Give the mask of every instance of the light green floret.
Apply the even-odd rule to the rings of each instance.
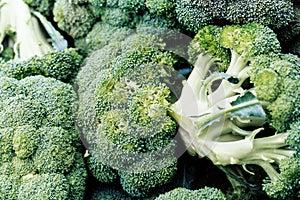
[[[298,89],[300,85],[297,80],[300,76],[299,69],[299,59],[297,56],[290,54],[281,54],[277,55],[265,55],[259,56],[253,60],[251,64],[250,79],[254,85],[257,96],[257,98],[265,102],[266,106],[266,112],[270,115],[271,125],[279,131],[283,131],[289,128],[288,122],[292,121],[300,115],[298,114],[299,108],[299,102],[300,102]]]
[[[196,190],[192,190],[184,188],[176,188],[164,194],[162,194],[154,200],[170,200],[168,199],[176,200],[180,200],[184,199],[191,200],[204,200],[202,199],[209,200],[226,200],[226,198],[222,191],[216,188],[206,187]]]
[[[69,132],[65,130],[60,127],[43,127],[38,130],[41,138],[38,148],[33,158],[34,163],[40,174],[41,173],[62,173],[68,171],[72,165],[75,159],[75,149],[72,145],[72,139],[73,138],[69,137]]]
[[[33,154],[34,154],[38,146],[38,144],[40,141],[40,136],[38,131],[37,130],[37,129],[30,125],[23,125],[25,126],[20,126],[15,128],[13,139],[13,148],[18,158],[24,159],[29,157]]]
[[[45,174],[35,174],[37,175],[29,174],[27,175],[22,178],[17,197],[20,200],[36,199],[55,200],[66,200],[68,199],[68,195],[69,185],[68,186],[67,180],[63,174],[47,173]]]
[[[80,4],[69,2],[69,0],[56,0],[54,4],[53,12],[54,20],[57,24],[60,29],[64,31],[75,39],[83,36],[87,34],[91,29],[97,18],[94,14],[90,9],[87,3]]]

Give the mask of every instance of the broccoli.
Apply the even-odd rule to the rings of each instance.
[[[23,0],[25,3],[29,5],[29,7],[30,7],[37,11],[41,13],[45,16],[50,17],[52,14],[52,12],[55,0]]]
[[[214,164],[219,166],[240,165],[248,172],[253,175],[247,168],[248,165],[260,166],[270,179],[271,183],[264,187],[272,198],[272,191],[277,194],[276,190],[283,191],[280,198],[299,197],[295,194],[299,187],[297,176],[299,168],[296,162],[293,166],[296,168],[286,171],[287,162],[294,163],[292,158],[295,153],[295,146],[299,145],[299,140],[292,140],[296,143],[290,146],[287,142],[291,134],[297,132],[290,123],[299,121],[299,79],[299,58],[294,55],[281,53],[280,44],[274,32],[266,26],[254,23],[240,25],[229,25],[222,27],[212,25],[206,26],[199,30],[190,45],[190,53],[194,67],[184,86],[179,100],[170,106],[170,115],[178,122],[181,136],[191,154],[209,158]],[[286,178],[295,183],[288,188],[279,188],[279,184],[284,182]],[[275,171],[278,164],[280,172]],[[269,185],[273,185],[272,189],[268,189]]]
[[[86,185],[87,173],[82,153],[82,146],[78,132],[75,127],[74,115],[76,95],[71,85],[52,78],[39,76],[30,76],[20,80],[7,77],[0,77],[1,92],[0,110],[0,172],[1,198],[12,199],[83,199]]]
[[[115,27],[111,25],[104,23],[100,21],[95,24],[94,25],[92,29],[85,37],[81,38],[75,40],[75,44],[76,48],[80,50],[80,53],[86,56],[86,57],[97,50],[102,48],[109,43],[113,43],[115,41],[119,41],[124,39],[132,32],[130,28],[124,27],[118,28],[120,27]]]
[[[176,5],[175,0],[168,0],[170,1],[164,0],[146,0],[145,2],[146,6],[149,10],[149,12],[154,14],[157,16],[164,16],[168,18],[172,18],[175,17],[175,9]]]
[[[13,59],[16,61],[23,61],[35,55],[39,56],[43,55],[48,52],[53,50],[53,47],[49,44],[48,40],[48,36],[44,33],[42,28],[39,24],[38,20],[32,15],[29,7],[21,0],[2,0],[0,10],[1,15],[0,36],[0,40],[1,44],[0,49],[1,53],[5,49],[9,48],[13,48],[14,55]]]
[[[227,4],[225,0],[176,0],[176,15],[179,22],[186,30],[196,33],[201,28],[207,25],[214,24],[218,22],[219,21],[223,21],[226,16],[226,8]]]
[[[64,199],[68,199],[68,192],[69,186],[65,177],[63,174],[51,174],[46,173],[44,174],[29,174],[26,176],[22,178],[18,193],[17,199],[23,200],[28,199],[53,199],[57,200]]]
[[[84,36],[90,31],[94,23],[98,20],[99,16],[95,14],[92,10],[91,11],[92,7],[87,1],[81,2],[75,2],[67,0],[56,0],[54,4],[53,11],[52,9],[54,18],[53,19],[57,24],[58,27],[65,32],[74,39]]]
[[[195,190],[191,190],[184,188],[179,187],[179,188],[172,189],[171,191],[165,193],[158,196],[155,200],[170,200],[168,199],[177,200],[188,199],[201,200],[205,199],[206,200],[226,200],[226,198],[222,191],[218,189],[209,187],[205,187],[200,189]]]
[[[252,23],[254,22],[269,26],[272,28],[279,28],[285,26],[289,24],[293,21],[294,15],[294,10],[293,3],[289,0],[280,0],[276,1],[268,0],[233,0],[228,2],[227,9],[227,15],[226,19],[233,23],[237,24],[241,24]]]
[[[174,72],[173,66],[178,62],[171,53],[164,51],[164,44],[161,40],[154,36],[136,33],[129,36],[123,41],[111,43],[96,52],[89,57],[77,76],[79,103],[77,118],[77,124],[91,156],[101,165],[106,165],[117,171],[123,189],[132,196],[143,197],[147,196],[156,188],[169,182],[177,170],[177,161],[173,154],[175,149],[175,143],[173,139],[177,130],[177,125],[167,113],[170,102],[174,102],[175,97],[167,86],[173,84],[171,79]],[[100,175],[101,166],[96,173]],[[106,173],[107,168],[102,167]],[[87,79],[88,74],[92,75]]]
[[[93,200],[131,200],[132,198],[125,192],[122,189],[115,185],[105,185],[101,184],[92,189],[89,197],[88,198],[88,199]]]
[[[11,77],[19,80],[29,76],[38,75],[42,75],[46,77],[51,77],[61,81],[70,83],[75,77],[83,61],[83,56],[79,53],[77,49],[73,48],[68,48],[61,51],[51,51],[47,53],[42,56],[34,56],[22,62],[18,62],[10,61],[4,62],[2,61],[0,65],[0,70],[1,76]]]
[[[219,0],[176,0],[176,12],[178,21],[182,24],[184,28],[194,33],[197,33],[199,29],[207,25],[239,24],[254,23],[260,23],[277,29],[291,24],[294,20],[295,11],[292,2],[288,0],[273,1],[269,0],[257,0],[253,1],[245,0],[229,0],[231,1]]]

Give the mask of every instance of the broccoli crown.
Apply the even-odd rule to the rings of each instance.
[[[180,188],[176,188],[157,197],[155,200],[170,200],[168,199],[176,200],[189,199],[200,200],[204,199],[209,200],[225,200],[226,198],[222,191],[216,188],[209,187],[205,187],[197,190],[192,190],[184,188],[178,187]]]
[[[243,24],[255,22],[272,27],[273,28],[277,28],[285,26],[292,22],[294,17],[294,10],[293,3],[289,0],[281,0],[277,1],[267,0],[234,0],[229,2],[227,6],[227,19],[231,22],[237,24]]]
[[[77,49],[72,48],[68,48],[61,51],[52,51],[47,53],[42,56],[34,56],[27,60],[22,62],[12,62],[10,61],[2,63],[0,68],[1,76],[11,77],[19,80],[29,76],[38,75],[42,75],[46,77],[51,77],[61,81],[70,83],[75,77],[83,60],[83,55],[79,54]]]
[[[164,43],[159,39],[153,36],[144,34],[133,34],[116,45],[106,46],[98,51],[98,55],[92,54],[88,59],[76,78],[80,78],[87,71],[99,75],[93,75],[94,79],[87,83],[83,80],[78,79],[78,89],[79,99],[78,120],[84,138],[89,147],[89,151],[96,161],[115,169],[120,177],[123,189],[131,195],[140,197],[148,195],[153,188],[167,183],[176,171],[176,160],[173,155],[175,146],[173,139],[177,130],[177,125],[168,114],[169,105],[175,98],[167,86],[172,84],[173,65],[177,62],[175,57],[170,53],[164,51]],[[119,51],[115,57],[105,55],[110,52],[106,49]],[[104,62],[94,62],[100,55]],[[101,168],[94,167],[99,175]],[[89,105],[85,103],[88,99],[92,101]],[[94,128],[88,128],[93,124]],[[113,49],[118,46],[119,50]],[[85,116],[90,115],[88,120]],[[103,64],[97,67],[95,65]]]
[[[89,6],[88,2],[77,2],[79,3],[73,2],[75,3],[68,1],[70,0],[56,0],[54,4],[53,11],[54,20],[59,28],[64,31],[73,38],[75,39],[86,35],[91,29],[98,17],[94,15]]]
[[[96,160],[98,159],[94,156],[89,156],[86,161],[87,167],[89,171],[96,179],[102,183],[113,183],[118,180],[118,176],[117,171],[112,168],[109,166],[102,163],[101,160]]]
[[[52,46],[49,43],[48,39],[48,35],[43,31],[41,26],[36,18],[32,14],[30,9],[28,5],[23,2],[23,0],[6,0],[1,2],[1,7],[0,12],[2,17],[1,18],[2,25],[0,29],[0,52],[1,52],[6,49],[8,49],[7,53],[10,55],[5,55],[5,50],[4,53],[4,58],[7,59],[13,55],[13,60],[18,61],[23,61],[31,57],[36,55],[41,56],[48,52],[53,50]]]
[[[64,83],[53,78],[48,78],[41,76],[30,76],[21,80],[5,77],[0,77],[1,88],[0,139],[0,172],[1,198],[14,199],[82,199],[85,191],[85,183],[87,174],[82,156],[79,152],[81,148],[79,135],[75,127],[73,114],[75,106],[74,104],[76,96],[71,85]],[[10,192],[6,189],[10,187]]]

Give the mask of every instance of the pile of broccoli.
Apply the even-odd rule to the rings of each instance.
[[[60,199],[80,200],[99,199],[142,199],[146,200],[183,199],[255,199],[300,199],[300,89],[300,53],[298,40],[300,36],[300,1],[294,0],[81,0],[0,0],[0,199]]]

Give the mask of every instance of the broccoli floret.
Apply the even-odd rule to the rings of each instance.
[[[146,0],[145,2],[147,9],[148,7],[149,12],[154,14],[157,16],[164,16],[168,18],[174,18],[176,14],[175,15],[176,1],[174,0]]]
[[[175,146],[173,139],[177,130],[177,125],[168,115],[168,106],[173,99],[172,94],[167,85],[171,85],[172,72],[176,59],[172,54],[164,51],[165,44],[154,36],[143,34],[133,34],[117,45],[106,46],[98,51],[98,55],[94,54],[87,59],[86,64],[78,74],[78,93],[79,97],[78,124],[90,153],[100,164],[109,166],[118,172],[123,189],[132,196],[141,197],[149,195],[153,189],[167,183],[176,172],[176,159],[173,155]],[[86,72],[93,73],[93,79],[88,82],[79,78],[86,76]],[[112,49],[115,57],[107,55]],[[93,59],[99,59],[99,55],[103,62],[97,62]],[[89,101],[89,104],[83,103]]]
[[[192,190],[184,188],[176,188],[164,194],[162,194],[154,200],[170,200],[168,199],[177,200],[187,199],[202,200],[204,199],[209,200],[226,200],[226,198],[222,191],[216,188],[206,187],[196,190]]]
[[[280,54],[282,55],[272,56],[268,55],[259,56],[252,61],[251,67],[250,78],[254,85],[257,94],[257,98],[270,104],[266,106],[266,110],[271,119],[270,123],[276,130],[281,131],[286,131],[289,127],[289,122],[290,122],[299,117],[298,110],[299,112],[299,93],[296,88],[300,86],[297,80],[299,76],[299,63],[300,59],[296,56],[291,54]]]
[[[300,196],[299,190],[300,190],[299,182],[300,168],[299,157],[296,158],[287,158],[281,161],[279,165],[279,169],[280,173],[279,174],[276,170],[270,177],[270,179],[266,179],[264,183],[263,184],[263,189],[264,189],[270,198],[275,199],[298,199]],[[299,125],[298,127],[298,132],[299,130]]]
[[[84,195],[87,177],[87,173],[83,159],[83,155],[79,152],[82,148],[78,131],[75,129],[74,116],[73,116],[75,105],[76,96],[72,86],[52,78],[40,76],[31,76],[20,80],[4,77],[0,78],[1,87],[0,94],[1,98],[0,103],[1,110],[0,115],[1,120],[0,139],[0,173],[1,195],[10,199],[82,199]],[[7,177],[7,181],[2,180],[3,177]],[[10,187],[10,191],[6,190]],[[10,198],[12,194],[14,198]]]
[[[22,178],[18,193],[17,199],[23,200],[28,199],[49,199],[61,200],[68,199],[68,194],[69,186],[67,182],[67,180],[63,174],[45,173],[47,174],[29,174],[26,176]]]
[[[112,25],[101,22],[97,22],[93,27],[92,29],[85,37],[75,40],[75,44],[76,48],[78,48],[83,55],[88,56],[97,50],[102,48],[109,43],[111,43],[124,40],[132,31],[132,30],[126,27],[121,27],[121,28],[113,26]]]
[[[94,156],[88,156],[87,159],[86,164],[87,162],[87,167],[90,172],[99,182],[104,183],[113,183],[117,181],[118,181],[118,176],[117,171],[112,168],[108,165],[106,165],[102,163]]]
[[[130,24],[133,20],[131,15],[127,12],[120,8],[115,8],[107,7],[103,9],[103,12],[101,16],[101,21],[106,24],[117,27],[134,27]]]
[[[44,32],[38,21],[31,13],[29,6],[22,1],[24,0],[6,0],[1,2],[1,6],[0,11],[1,15],[0,42],[1,44],[0,49],[1,53],[5,48],[13,48],[14,52],[14,61],[23,61],[35,55],[41,56],[48,52],[53,50],[52,46],[48,43],[48,36]],[[5,40],[7,43],[6,45]]]
[[[46,77],[51,77],[64,82],[71,83],[75,77],[83,60],[83,55],[79,54],[77,49],[72,48],[68,48],[61,51],[53,51],[49,52],[42,56],[34,56],[22,62],[13,62],[9,61],[7,62],[3,62],[0,67],[1,76],[9,77],[14,78],[19,80],[29,76],[38,75],[42,75]]]
[[[0,198],[3,199],[17,199],[17,192],[20,184],[18,179],[7,175],[0,175]]]
[[[281,27],[273,30],[277,33],[279,41],[280,41],[284,49],[287,51],[292,47],[295,42],[295,40],[294,39],[298,37],[300,33],[300,9],[299,5],[295,6],[294,7],[294,16],[292,20],[288,25]]]
[[[90,31],[93,25],[99,17],[94,15],[89,6],[88,2],[81,2],[83,3],[78,2],[74,2],[67,0],[56,0],[54,4],[53,12],[54,20],[59,28],[64,31],[74,39],[84,36]]]
[[[287,25],[293,21],[294,17],[294,10],[293,3],[289,0],[281,0],[277,1],[267,0],[234,0],[229,2],[227,8],[227,19],[231,22],[237,24],[241,24],[252,23],[254,22],[269,26],[273,28],[279,28]]]
[[[30,7],[46,16],[50,16],[52,15],[52,11],[54,4],[55,0],[23,0],[24,2],[30,6]]]
[[[33,158],[34,163],[40,174],[41,173],[49,173],[64,172],[69,170],[73,163],[75,159],[75,149],[72,145],[72,139],[67,137],[70,135],[67,131],[59,127],[46,127],[38,130],[39,134],[42,139],[38,146],[38,147]]]
[[[179,100],[170,106],[170,115],[179,123],[179,131],[190,153],[209,158],[216,165],[224,166],[233,165],[241,165],[248,173],[255,175],[245,168],[249,165],[257,165],[273,180],[274,174],[277,174],[276,167],[282,165],[284,159],[290,159],[295,153],[295,149],[286,142],[289,135],[290,123],[299,120],[299,89],[299,58],[293,55],[280,53],[281,49],[275,33],[268,27],[258,24],[246,24],[244,25],[230,25],[222,27],[212,26],[204,27],[191,43],[190,52],[193,58],[197,57],[194,67],[184,86]],[[222,65],[223,73],[216,70],[215,66]],[[230,55],[230,62],[222,60],[223,54],[226,59]],[[224,49],[230,50],[230,54],[224,53]],[[298,186],[293,185],[291,190],[297,189]],[[219,80],[217,85],[212,84]],[[223,66],[227,63],[227,68]],[[285,170],[279,176],[283,175]]]
[[[40,136],[35,127],[34,127],[30,125],[23,125],[25,126],[21,126],[17,127],[14,131],[13,140],[13,149],[15,152],[16,156],[22,159],[24,159],[30,157],[35,152],[38,147],[38,143],[40,142]]]
[[[10,161],[11,159],[14,155],[13,147],[13,143],[14,129],[12,128],[1,128],[0,131],[0,161],[3,162]]]
[[[74,158],[74,162],[70,169],[70,170],[65,176],[68,182],[69,186],[68,199],[77,200],[83,200],[86,192],[88,174],[83,156],[80,152],[76,152]]]
[[[176,10],[177,18],[180,24],[182,24],[186,29],[195,33],[197,33],[199,29],[204,27],[204,26],[212,24],[217,23],[218,20],[223,20],[226,16],[226,6],[227,4],[225,0],[209,0],[211,1],[203,0],[176,0]]]
[[[92,200],[131,200],[132,198],[125,192],[122,189],[115,185],[103,185],[101,184],[91,190],[91,193],[89,199]]]
[[[119,8],[120,8],[127,11],[127,12],[132,13],[138,14],[141,13],[146,10],[145,0],[118,0],[118,4],[117,4]]]
[[[299,189],[300,189],[299,181],[300,169],[299,154],[300,156],[300,133],[299,135],[300,123],[299,118],[295,122],[290,125],[290,129],[286,131],[288,135],[286,143],[296,151],[293,157],[286,158],[279,162],[279,172],[270,170],[269,178],[265,179],[263,186],[263,188],[270,197],[276,199],[296,199],[300,197]]]

